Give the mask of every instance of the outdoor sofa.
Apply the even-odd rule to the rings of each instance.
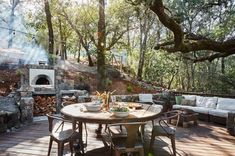
[[[182,95],[180,96],[175,96],[176,100],[176,105],[173,105],[173,109],[181,109],[183,108],[193,110],[193,111],[199,113],[198,118],[203,120],[210,121],[218,123],[225,125],[227,124],[227,127],[231,127],[234,123],[235,121],[233,117],[230,117],[228,121],[228,116],[230,113],[230,116],[235,116],[235,106],[235,99],[230,98],[214,97],[207,97],[195,95]]]

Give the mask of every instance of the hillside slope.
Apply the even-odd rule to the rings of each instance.
[[[74,84],[75,88],[80,88],[89,89],[91,94],[95,94],[95,92],[97,89],[97,74],[96,67],[90,67],[86,65],[79,63],[69,60],[71,61],[60,61],[57,65],[57,67],[62,69],[63,71],[64,69],[64,78],[63,76],[64,81],[72,82]],[[108,71],[108,82],[107,80],[108,87],[107,91],[111,91],[116,90],[114,94],[130,94],[145,93],[149,92],[153,93],[155,91],[147,89],[146,89],[136,84],[134,80],[128,79],[128,80],[121,76],[119,72],[114,68],[109,66]],[[12,91],[20,87],[19,84],[20,86],[19,80],[20,82],[20,76],[16,69],[1,69],[0,72],[0,96],[6,96]]]

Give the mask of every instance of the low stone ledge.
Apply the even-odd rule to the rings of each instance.
[[[13,97],[0,97],[0,133],[5,132],[8,130],[6,129],[11,129],[12,127],[19,128],[20,126],[20,110]]]
[[[32,97],[22,97],[20,100],[19,107],[21,111],[21,115],[20,120],[22,122],[32,122],[33,120],[33,114],[34,98]]]

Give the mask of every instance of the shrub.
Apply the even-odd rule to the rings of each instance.
[[[131,93],[133,90],[132,86],[130,85],[128,85],[126,89],[127,91],[127,92]]]

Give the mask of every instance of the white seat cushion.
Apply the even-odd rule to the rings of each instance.
[[[194,107],[193,106],[181,105],[173,105],[173,109],[188,109],[193,110]]]
[[[209,110],[213,109],[212,108],[198,107],[194,107],[193,110],[195,112],[205,114],[209,114]]]
[[[153,95],[151,94],[139,94],[139,101],[142,102],[153,102]]]
[[[218,98],[218,101],[216,109],[224,110],[235,111],[235,99],[227,98]]]
[[[228,116],[228,112],[230,111],[226,110],[212,109],[210,111],[209,109],[209,114],[215,116],[227,118]]]

